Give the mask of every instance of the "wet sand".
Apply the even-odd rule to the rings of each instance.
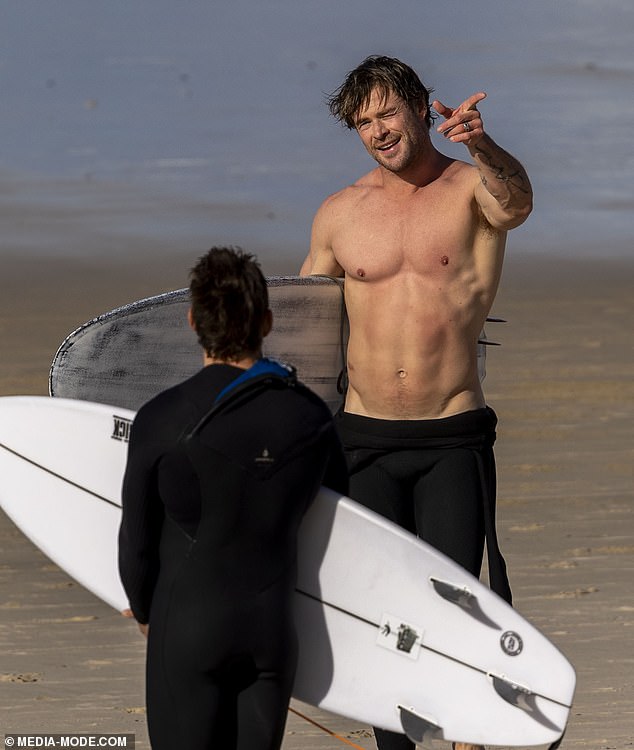
[[[634,548],[633,467],[634,380],[633,375],[634,261],[555,261],[550,257],[523,259],[510,255],[493,312],[509,322],[488,325],[488,336],[503,346],[489,348],[485,386],[488,400],[498,413],[499,537],[508,562],[517,608],[551,638],[577,667],[578,690],[564,747],[600,750],[634,747]],[[143,709],[143,642],[133,626],[72,581],[21,535],[4,514],[0,514],[0,728],[1,732],[134,732],[138,748],[148,748]],[[3,251],[0,278],[0,395],[47,393],[48,366],[61,340],[85,320],[134,299],[184,286],[188,268],[206,245],[172,255],[162,246],[150,258],[148,244],[131,245],[128,260],[105,250],[99,259],[75,261],[20,255],[14,247]],[[283,750],[334,749],[345,745],[291,714]],[[298,708],[364,749],[374,747],[368,728],[304,706]],[[266,273],[293,273],[297,266],[290,261],[264,262]]]

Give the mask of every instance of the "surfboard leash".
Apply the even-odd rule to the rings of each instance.
[[[289,706],[288,711],[291,712],[307,722],[313,725],[322,731],[345,744],[358,750],[367,750],[359,745],[341,736],[309,717],[300,712],[292,707]]]

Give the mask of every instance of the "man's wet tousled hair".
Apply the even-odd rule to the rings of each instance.
[[[269,306],[267,285],[259,265],[254,256],[244,252],[240,248],[224,247],[213,247],[200,259],[190,272],[190,291],[192,318],[200,344],[210,358],[228,361],[237,361],[247,354],[257,353],[261,347],[265,320]]]
[[[375,87],[386,97],[391,93],[398,95],[411,109],[416,109],[423,103],[426,108],[425,122],[430,128],[434,118],[429,108],[429,96],[433,89],[427,89],[413,69],[395,58],[383,56],[369,56],[358,67],[348,73],[342,85],[326,100],[333,117],[350,129],[356,129],[355,120],[360,111],[367,105]]]

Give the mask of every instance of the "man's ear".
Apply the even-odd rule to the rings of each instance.
[[[195,332],[196,328],[191,307],[189,308],[188,309],[187,316],[188,322],[191,328],[192,328]]]
[[[272,312],[269,308],[266,312],[263,322],[262,329],[262,338],[266,338],[272,329],[273,323],[273,316]]]

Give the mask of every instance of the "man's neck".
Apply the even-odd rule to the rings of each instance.
[[[203,358],[203,363],[205,367],[211,365],[228,365],[246,370],[253,366],[261,356],[261,353],[249,353],[236,359],[227,359],[211,357],[205,352]]]
[[[430,184],[436,180],[453,160],[439,152],[430,144],[425,153],[421,155],[419,159],[407,169],[400,172],[392,172],[381,165],[377,167],[385,190],[395,193],[412,193]]]

